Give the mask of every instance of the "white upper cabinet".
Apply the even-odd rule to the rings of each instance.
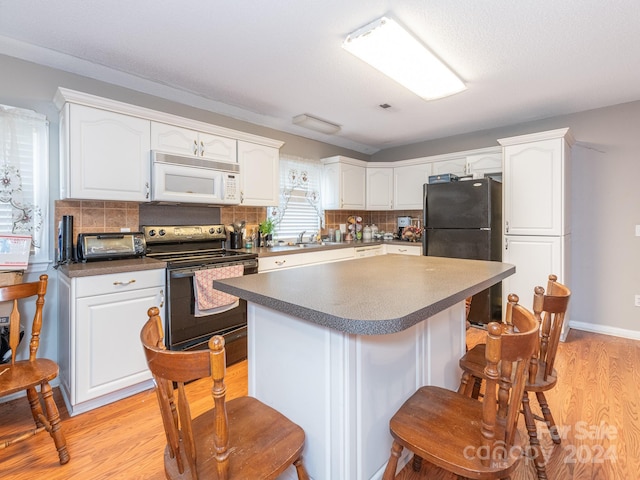
[[[279,170],[279,150],[278,148],[242,141],[238,141],[238,160],[240,165],[241,205],[250,206],[279,206],[280,183]]]
[[[466,157],[461,157],[459,158],[454,158],[446,160],[436,161],[432,163],[432,171],[431,175],[435,175],[452,174],[459,176],[464,176],[466,173]]]
[[[341,156],[327,158],[322,160],[323,164],[323,172],[322,191],[323,207],[327,210],[354,209],[366,209],[366,162]]]
[[[156,150],[180,155],[197,156],[204,159],[242,164],[240,174],[244,195],[244,205],[266,206],[277,205],[279,196],[279,150],[283,142],[194,120],[60,87],[53,100],[60,111],[60,139],[61,199],[86,199],[146,202],[150,201],[151,151]]]
[[[154,150],[182,155],[196,156],[208,159],[230,162],[237,162],[237,141],[234,139],[197,131],[168,124],[156,122],[151,122],[151,148]]]
[[[534,235],[543,236],[564,235],[570,233],[569,222],[569,175],[570,145],[573,141],[567,129],[566,129],[498,140],[504,147],[503,193],[504,213],[504,234],[509,235]]]
[[[366,210],[389,210],[393,209],[394,181],[393,168],[383,167],[366,167]]]
[[[423,209],[423,185],[427,183],[432,171],[432,166],[429,162],[423,164],[409,165],[393,168],[394,174],[394,210],[400,210]]]
[[[481,154],[469,155],[466,158],[466,171],[467,175],[473,175],[474,178],[482,178],[487,174],[492,174],[502,172],[502,152],[498,151],[498,152],[485,153]]]
[[[148,202],[150,197],[150,121],[97,108],[66,103],[60,114],[60,164],[61,170],[60,187],[62,199],[87,199]]]

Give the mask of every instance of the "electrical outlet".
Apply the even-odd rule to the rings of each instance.
[[[636,307],[640,307],[640,295],[635,295],[635,305]]]

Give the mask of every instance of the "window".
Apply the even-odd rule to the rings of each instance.
[[[0,105],[0,233],[32,235],[30,262],[30,270],[45,270],[40,263],[49,263],[49,253],[47,221],[48,205],[48,184],[49,180],[48,169],[48,122],[45,116],[29,110]]]
[[[275,223],[275,230],[278,240],[295,240],[301,231],[305,231],[305,237],[320,231],[323,225],[323,212],[321,207],[320,186],[322,169],[320,162],[292,156],[280,156],[280,181],[281,189],[279,206],[269,208],[268,213]]]

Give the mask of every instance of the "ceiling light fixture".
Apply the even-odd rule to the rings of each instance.
[[[301,114],[293,117],[292,122],[297,125],[323,133],[328,134],[336,134],[341,130],[341,126],[332,123],[307,114]]]
[[[413,36],[392,19],[383,17],[350,34],[342,44],[345,49],[426,100],[430,100],[449,96],[466,89],[464,83],[440,60]]]

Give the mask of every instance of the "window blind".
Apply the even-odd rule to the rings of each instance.
[[[47,222],[48,200],[48,123],[45,116],[29,110],[0,105],[0,233],[31,235],[32,241],[30,264],[49,261],[49,248]]]
[[[303,158],[283,155],[280,159],[280,181],[281,189],[279,206],[270,208],[269,215],[274,219],[276,236],[277,240],[294,241],[301,232],[305,231],[305,240],[312,234],[320,231],[322,227],[323,215],[320,196],[321,176],[322,171],[320,162]]]

